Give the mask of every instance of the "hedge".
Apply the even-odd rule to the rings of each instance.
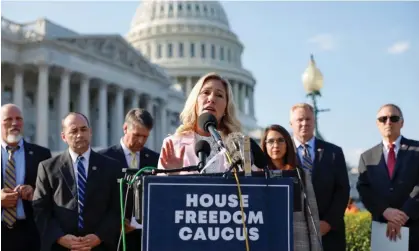
[[[346,213],[345,216],[346,233],[347,251],[370,251],[370,246],[371,244],[370,240],[371,232],[371,216],[369,212],[365,211],[354,213]]]

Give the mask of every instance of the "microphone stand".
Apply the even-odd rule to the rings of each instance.
[[[300,173],[299,167],[297,165],[296,169],[298,177],[300,181],[300,185],[303,193],[304,199],[306,202],[307,208],[310,218],[311,222],[320,245],[322,250],[323,250],[323,248],[321,238],[317,230],[312,213],[309,201],[307,196],[305,187],[303,182],[302,177]]]

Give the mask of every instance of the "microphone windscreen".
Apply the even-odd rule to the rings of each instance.
[[[210,156],[211,148],[208,142],[204,140],[199,140],[195,145],[195,153],[197,157],[199,157],[198,154],[200,152],[204,152],[204,153],[208,158],[209,154]]]
[[[242,133],[238,132],[233,132],[229,134],[228,135],[225,141],[225,146],[231,157],[233,159],[232,162],[240,162],[240,164],[243,164],[243,161],[244,157],[241,152],[243,148],[242,144],[244,135]]]
[[[251,138],[250,139],[251,148],[253,160],[253,164],[260,169],[263,169],[267,167],[268,163],[268,161],[265,154],[260,147],[258,143]]]
[[[206,112],[202,114],[198,117],[198,124],[199,128],[207,132],[209,132],[208,127],[209,125],[213,125],[216,129],[218,123],[216,117],[212,114],[208,112]]]

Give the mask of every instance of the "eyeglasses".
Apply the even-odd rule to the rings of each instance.
[[[391,122],[394,123],[398,122],[401,118],[400,116],[394,115],[392,116],[382,116],[377,118],[378,121],[385,124],[386,123],[389,118]]]
[[[276,139],[271,139],[264,141],[269,145],[274,145],[274,143],[277,143],[279,145],[285,143],[285,139],[283,138],[278,138]]]

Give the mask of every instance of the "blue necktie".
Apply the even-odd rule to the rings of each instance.
[[[83,164],[84,157],[83,156],[79,156],[77,160],[78,186],[78,206],[79,210],[78,221],[78,225],[79,229],[83,229],[84,226],[83,213],[85,198],[86,180],[86,172],[85,168]]]
[[[302,159],[303,168],[307,169],[310,173],[312,172],[313,164],[313,162],[310,153],[308,149],[310,146],[307,144],[303,145],[301,145],[303,150]]]

